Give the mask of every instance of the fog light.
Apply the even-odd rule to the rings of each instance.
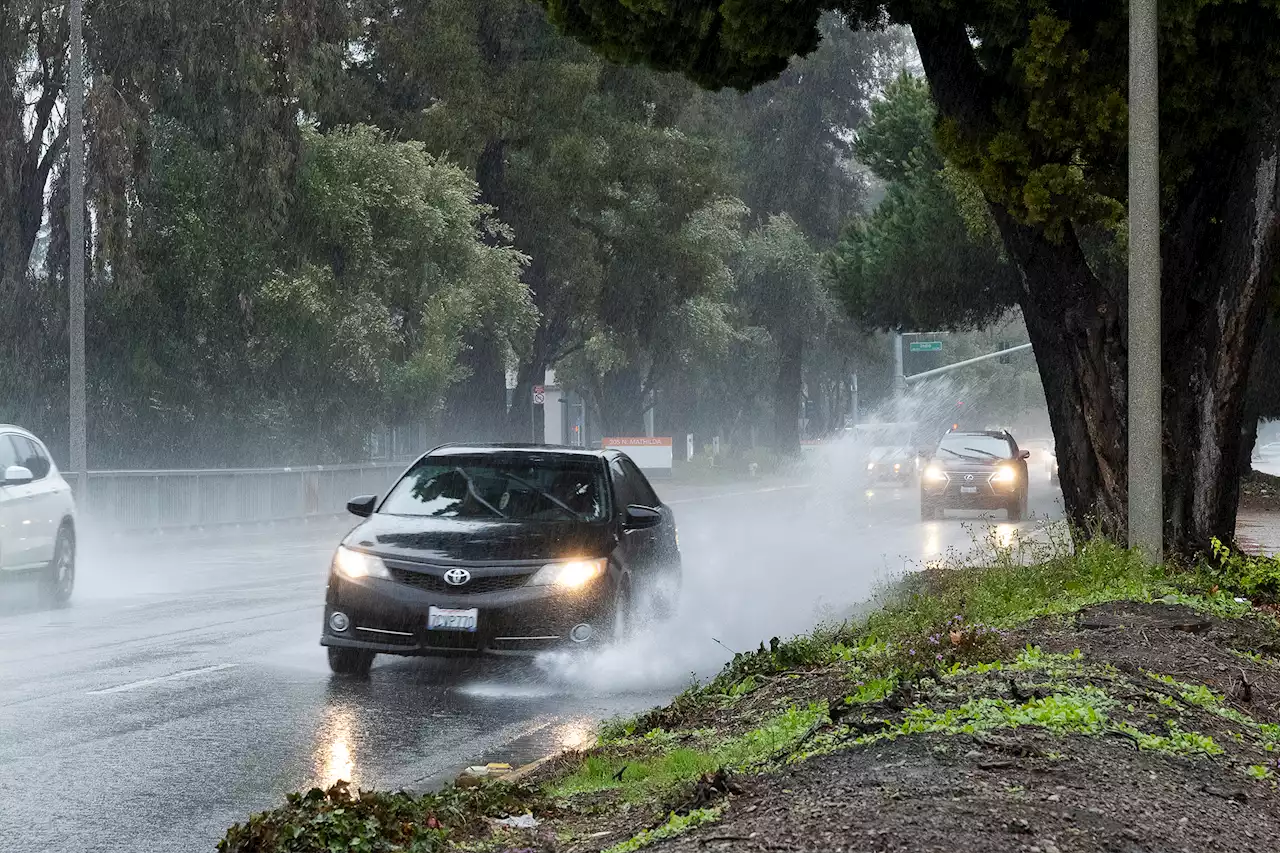
[[[576,643],[582,643],[587,641],[593,636],[593,629],[589,624],[581,623],[572,628],[569,634],[571,640]]]
[[[344,613],[339,611],[334,611],[329,618],[329,625],[332,630],[337,633],[343,633],[349,628],[350,624],[349,617]]]

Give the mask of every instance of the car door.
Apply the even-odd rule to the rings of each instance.
[[[11,571],[27,567],[31,561],[31,525],[26,522],[30,516],[32,488],[31,484],[15,485],[0,484],[0,569]],[[23,464],[13,433],[0,433],[0,478],[9,467]]]
[[[11,490],[11,523],[16,536],[14,568],[30,568],[45,564],[52,560],[57,521],[56,516],[57,494],[51,489],[50,462],[43,450],[27,436],[11,432],[8,437],[18,456],[16,464],[27,468],[33,475],[33,480],[26,484],[6,487]]]
[[[22,462],[33,474],[31,497],[32,508],[31,512],[33,531],[31,562],[42,565],[50,562],[53,558],[56,545],[56,536],[62,514],[64,481],[56,473],[48,452],[41,443],[27,436],[16,435],[15,440]]]
[[[627,517],[628,506],[640,503],[633,483],[620,457],[612,457],[609,462],[610,478],[613,484],[614,506],[619,533],[619,554],[626,570],[631,574],[633,581],[642,581],[648,572],[651,561],[652,534],[650,529],[637,528],[628,524]]]

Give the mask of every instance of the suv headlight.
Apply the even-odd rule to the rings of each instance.
[[[1012,483],[1016,481],[1017,473],[1015,469],[1011,466],[1001,466],[992,477],[990,481],[1000,483]]]
[[[945,482],[947,478],[941,467],[935,464],[931,464],[924,469],[924,478],[929,481],[934,482]]]
[[[349,579],[356,579],[368,577],[390,579],[390,574],[382,560],[377,556],[364,552],[351,549],[344,546],[339,546],[333,558],[333,567],[340,574]]]
[[[575,560],[553,563],[543,566],[527,583],[532,586],[544,586],[553,585],[573,589],[579,588],[604,575],[607,569],[607,558],[585,560]]]

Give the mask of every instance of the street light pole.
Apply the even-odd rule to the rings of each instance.
[[[1161,305],[1160,272],[1158,67],[1158,0],[1129,0],[1129,192],[1128,313],[1128,520],[1129,544],[1154,561],[1163,557],[1162,444],[1161,409]]]
[[[68,158],[70,181],[70,201],[68,215],[69,251],[69,361],[70,411],[69,415],[70,465],[76,476],[76,495],[82,502],[87,492],[87,464],[85,366],[84,216],[84,140],[83,131],[84,69],[82,20],[82,0],[70,0],[69,17],[70,60],[68,82]]]

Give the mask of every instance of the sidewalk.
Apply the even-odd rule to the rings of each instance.
[[[1280,554],[1280,512],[1241,511],[1238,515],[1236,532],[1237,540],[1243,549],[1252,554],[1263,555],[1273,555]]]

